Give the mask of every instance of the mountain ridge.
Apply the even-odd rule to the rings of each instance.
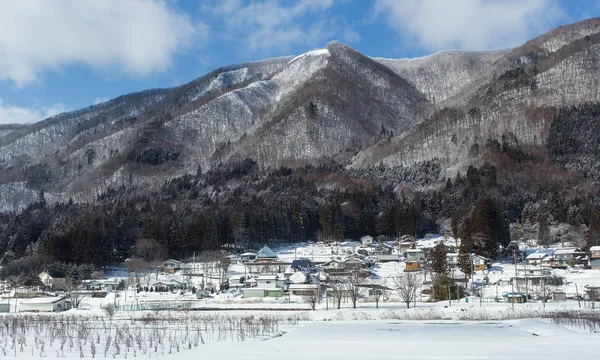
[[[205,171],[219,164],[251,158],[263,169],[337,161],[354,169],[380,164],[387,166],[408,166],[432,159],[442,159],[450,174],[465,168],[476,159],[487,140],[508,136],[524,147],[543,145],[551,122],[560,107],[599,101],[600,76],[592,70],[600,65],[600,19],[592,19],[554,29],[515,48],[493,51],[463,51],[449,50],[414,59],[390,59],[369,57],[339,42],[331,42],[324,48],[302,54],[220,67],[184,85],[166,89],[154,89],[125,95],[91,107],[57,115],[32,125],[1,125],[0,133],[0,210],[22,208],[37,198],[41,190],[49,200],[90,202],[111,186],[154,188],[166,181],[201,169]]]

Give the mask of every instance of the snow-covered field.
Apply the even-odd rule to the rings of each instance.
[[[249,341],[237,346],[226,344],[215,344],[197,348],[185,353],[168,356],[164,358],[191,359],[216,357],[223,360],[234,359],[284,359],[288,360],[303,359],[415,359],[530,359],[567,358],[575,355],[587,358],[596,358],[597,350],[594,345],[598,340],[598,334],[583,334],[571,329],[553,324],[548,320],[524,320],[483,322],[437,321],[433,322],[399,321],[312,322],[292,330],[282,336],[263,341]]]

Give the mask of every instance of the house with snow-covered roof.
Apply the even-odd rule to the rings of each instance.
[[[584,258],[588,255],[579,248],[573,247],[567,248],[560,248],[556,250],[553,255],[553,259],[552,264],[553,267],[564,267],[572,263],[578,263],[580,259]]]
[[[529,254],[525,259],[528,265],[541,265],[544,260],[552,257],[552,251],[536,251],[536,252]]]

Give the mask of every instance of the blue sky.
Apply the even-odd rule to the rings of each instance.
[[[206,0],[202,1],[122,0],[29,0],[25,1],[0,1],[0,123],[25,123],[38,121],[52,114],[84,107],[134,91],[183,84],[220,66],[270,57],[299,54],[312,49],[323,47],[328,41],[339,40],[370,56],[399,58],[421,56],[445,49],[487,50],[516,46],[557,26],[600,15],[600,0],[280,0]]]

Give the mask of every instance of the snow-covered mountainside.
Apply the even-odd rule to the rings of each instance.
[[[562,107],[600,100],[600,56],[600,19],[592,19],[555,29],[516,48],[487,52],[445,51],[418,59],[385,59],[368,57],[338,42],[332,42],[325,48],[303,54],[219,68],[196,80],[176,88],[151,90],[123,96],[85,109],[59,115],[29,126],[0,126],[0,211],[19,208],[32,201],[42,189],[47,199],[58,200],[92,201],[110,186],[130,186],[151,189],[174,177],[210,168],[216,164],[252,158],[262,169],[334,161],[355,166],[412,164],[435,158],[452,167],[474,160],[489,139],[507,138],[522,145],[544,145],[554,115]]]
[[[437,103],[445,100],[453,96],[466,85],[470,83],[480,74],[508,52],[508,50],[473,52],[469,51],[444,51],[428,56],[409,59],[397,59],[373,58],[388,67],[396,73],[410,82],[420,91],[425,94],[430,101]]]
[[[387,165],[405,165],[434,158],[441,159],[449,165],[471,161],[485,146],[489,138],[500,141],[503,137],[521,146],[544,145],[549,129],[558,109],[562,107],[600,101],[600,74],[597,70],[600,66],[600,20],[594,19],[556,29],[519,47],[507,51],[461,89],[437,105],[439,110],[425,121],[385,143],[364,150],[354,158],[354,166],[362,166],[380,162]]]

